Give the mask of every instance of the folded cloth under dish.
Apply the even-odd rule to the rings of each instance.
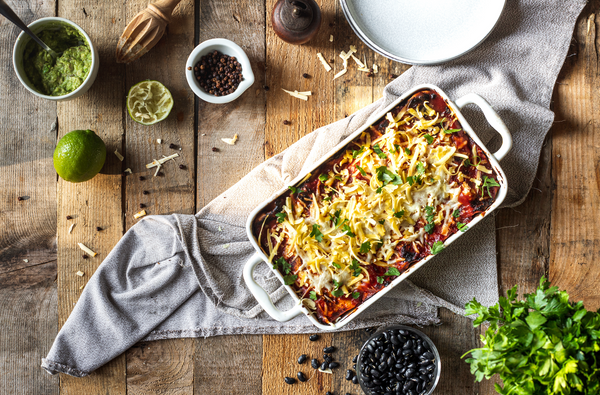
[[[556,78],[567,53],[574,24],[586,1],[510,0],[498,25],[485,43],[460,59],[435,67],[413,67],[385,88],[383,98],[347,118],[316,130],[258,167],[195,215],[152,216],[142,220],[128,231],[91,277],[73,311],[59,333],[42,367],[52,374],[60,372],[79,377],[87,375],[141,340],[237,334],[274,334],[315,332],[315,327],[302,315],[284,324],[270,319],[253,298],[242,278],[242,267],[255,251],[246,236],[245,221],[252,210],[365,123],[375,120],[369,118],[412,86],[423,83],[434,83],[455,99],[473,91],[486,98],[501,116],[513,134],[514,147],[502,163],[508,179],[509,192],[505,205],[518,205],[529,191],[537,168],[541,146],[554,118],[549,106]],[[442,306],[460,314],[465,303],[475,297],[488,306],[498,300],[494,221],[492,216],[476,226],[439,255],[343,329],[347,330],[389,323],[427,324],[438,323],[438,307]],[[265,264],[258,266],[254,276],[281,309],[288,309],[293,301]],[[466,109],[462,111],[486,146],[494,151],[500,141],[480,114]]]

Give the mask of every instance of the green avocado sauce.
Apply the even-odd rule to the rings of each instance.
[[[75,90],[83,83],[90,71],[92,59],[90,47],[82,34],[76,29],[65,24],[58,24],[38,33],[39,38],[57,53],[59,57],[55,59],[47,52],[32,40],[26,45],[23,55],[23,65],[27,76],[36,89],[42,94],[52,96],[62,96]]]

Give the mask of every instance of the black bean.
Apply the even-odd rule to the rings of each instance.
[[[418,362],[419,365],[424,367],[425,366],[429,365],[433,363],[431,360],[422,360]]]
[[[399,373],[398,372],[395,376],[396,380],[398,380],[398,382],[404,381],[404,377]]]
[[[347,370],[346,372],[345,379],[348,381],[352,380],[352,377],[353,379],[355,372],[351,370]]]
[[[404,374],[406,378],[410,378],[415,375],[416,371],[415,369],[409,368],[404,373]]]
[[[387,370],[388,368],[388,366],[386,362],[382,362],[384,363],[379,364],[377,369],[381,372],[383,372]]]
[[[404,343],[403,348],[404,350],[408,349],[412,349],[413,347],[413,341],[411,340],[409,340]]]
[[[331,391],[327,391],[325,395],[334,395]]]
[[[411,355],[413,355],[413,350],[411,349],[405,349],[402,351],[402,355],[406,356]]]
[[[388,365],[389,366],[395,365],[394,364],[395,362],[395,358],[392,353],[392,356],[389,357],[386,362]]]
[[[418,368],[420,369],[418,370],[420,374],[424,374],[423,375],[428,373],[428,370],[424,367],[420,367],[422,368]]]
[[[289,377],[285,377],[284,380],[286,383],[290,385],[296,383],[296,379]]]
[[[428,374],[428,378],[431,380],[432,380],[434,376],[433,372],[432,372]]]
[[[424,341],[422,345],[424,349],[429,350],[430,350],[430,344],[429,346],[428,342]]]
[[[426,368],[427,371],[432,372],[434,371],[435,367],[435,366],[433,363],[432,365],[428,365]]]
[[[328,369],[329,365],[327,362],[323,362],[320,367],[321,370],[325,370]]]
[[[416,382],[409,380],[404,384],[403,389],[403,391],[406,392],[411,389],[414,388]]]
[[[359,383],[358,378],[359,377],[355,375],[352,379],[352,383],[354,384],[358,384]]]
[[[315,341],[319,339],[319,335],[315,334],[314,334],[310,336],[309,339],[311,341]]]
[[[412,362],[406,365],[407,367],[408,368],[415,369],[417,368],[417,364],[414,362]]]
[[[354,364],[353,363],[352,368],[356,370],[356,364]]]
[[[333,361],[333,360],[331,356],[327,354],[324,354],[323,357],[325,362],[330,363]]]
[[[314,369],[318,369],[319,367],[319,363],[318,359],[312,359],[311,361],[311,365]]]
[[[302,354],[298,359],[297,362],[298,364],[302,364],[307,360],[307,356],[306,354]]]
[[[305,376],[303,372],[298,372],[297,375],[298,380],[301,382],[303,382],[307,381],[307,377]]]
[[[329,364],[329,368],[332,369],[338,368],[341,365],[337,362],[330,362]]]
[[[377,369],[371,369],[371,372],[370,373],[373,377],[378,378],[382,375],[381,374]]]
[[[335,347],[333,346],[328,346],[330,347],[325,347],[323,350],[324,353],[329,353],[327,354],[331,353],[335,351]]]
[[[392,344],[396,345],[400,345],[401,343],[398,338],[398,337],[394,335],[395,336],[391,336],[390,340]]]
[[[358,359],[358,355],[356,355],[352,360],[353,363],[357,363]]]
[[[373,343],[370,343],[364,348],[371,353],[373,353],[375,351],[375,347]]]
[[[428,359],[434,359],[434,355],[430,352],[428,351],[424,353],[423,352],[423,356],[427,358]]]
[[[381,381],[377,379],[373,379],[372,382],[376,385],[380,385],[381,383]]]

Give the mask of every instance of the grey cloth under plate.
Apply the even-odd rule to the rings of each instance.
[[[79,377],[87,375],[142,340],[237,334],[276,334],[313,332],[317,330],[304,315],[285,323],[274,321],[262,310],[246,287],[242,277],[242,267],[255,252],[245,232],[245,222],[250,212],[366,122],[370,117],[411,87],[423,83],[438,84],[453,100],[473,91],[487,99],[505,121],[514,138],[513,149],[501,164],[507,175],[510,190],[504,205],[517,205],[524,199],[533,182],[543,141],[554,119],[549,107],[555,81],[567,53],[574,25],[586,0],[508,0],[499,24],[488,39],[474,51],[454,61],[435,67],[413,67],[386,87],[382,99],[344,119],[315,131],[258,167],[195,215],[152,216],[142,220],[128,231],[91,277],[70,316],[60,331],[42,367],[52,374],[62,372]],[[494,218],[489,217],[460,238],[447,249],[343,329],[347,330],[390,323],[426,324],[439,323],[438,307],[444,306],[460,314],[465,303],[475,297],[488,306],[498,300]],[[289,308],[293,301],[265,263],[255,270],[255,277],[281,309]],[[491,129],[477,109],[467,107],[463,112],[484,143],[493,151],[500,146],[499,136]]]

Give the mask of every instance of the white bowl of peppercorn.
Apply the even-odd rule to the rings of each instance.
[[[220,38],[205,41],[198,45],[191,53],[186,63],[186,78],[191,89],[199,98],[207,102],[218,104],[228,103],[238,98],[254,83],[254,77],[248,57],[241,47],[229,40]]]

